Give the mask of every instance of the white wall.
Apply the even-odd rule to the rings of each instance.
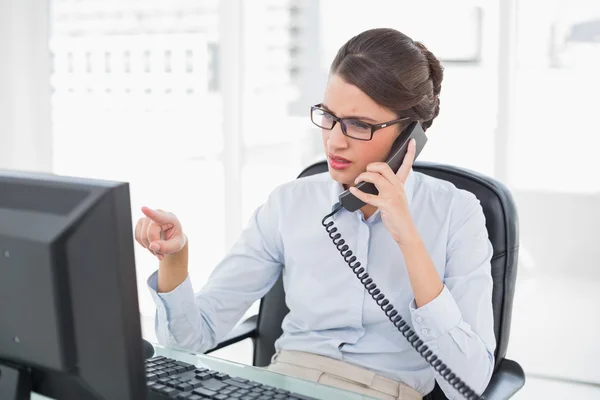
[[[48,46],[49,14],[49,5],[47,1],[31,0],[0,0],[0,168],[45,171],[52,171],[52,152],[50,106],[50,63]]]

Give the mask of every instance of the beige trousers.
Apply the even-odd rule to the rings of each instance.
[[[284,350],[274,356],[271,364],[266,368],[270,371],[311,381],[385,400],[422,400],[422,394],[400,382],[378,375],[374,372],[346,362],[306,352]]]

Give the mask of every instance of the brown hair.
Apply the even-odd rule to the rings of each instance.
[[[410,117],[409,123],[416,120],[421,122],[425,130],[430,127],[434,118],[439,114],[439,97],[443,75],[443,68],[439,61],[422,43],[414,41],[409,37],[397,30],[386,28],[379,28],[366,31],[352,38],[340,48],[330,68],[330,75],[336,74],[349,83],[356,86],[378,104],[396,113],[398,118]]]

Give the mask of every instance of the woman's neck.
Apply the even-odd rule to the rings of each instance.
[[[364,216],[365,221],[366,220],[372,216],[377,210],[378,209],[374,206],[367,204],[365,206],[361,207],[360,211],[361,210]]]

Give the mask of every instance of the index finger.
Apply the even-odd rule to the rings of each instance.
[[[146,216],[155,222],[159,224],[166,224],[173,223],[173,216],[169,213],[162,211],[158,210],[154,210],[150,208],[144,206],[141,210]]]
[[[404,185],[408,176],[413,165],[414,160],[416,151],[416,141],[414,138],[410,140],[407,152],[404,158],[401,166],[398,170],[396,174]]]

